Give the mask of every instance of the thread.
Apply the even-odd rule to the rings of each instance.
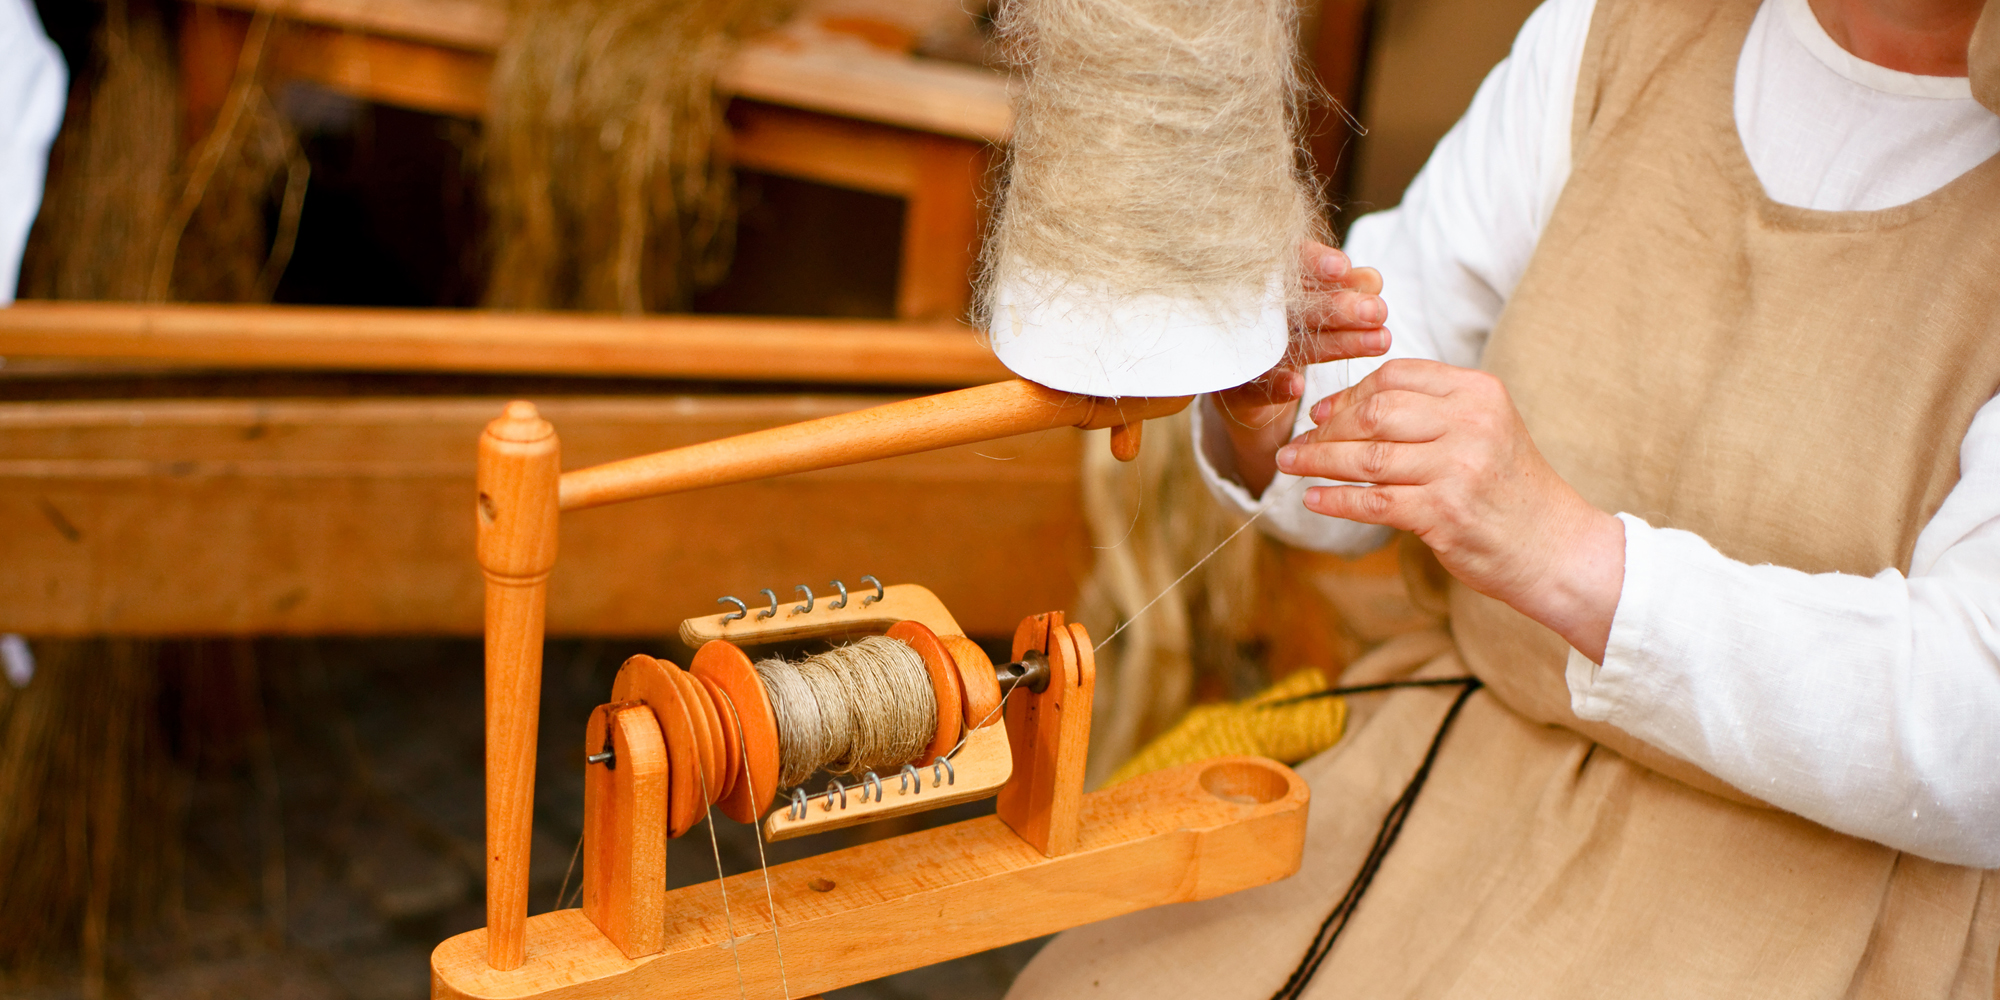
[[[1089,349],[1134,354],[1129,367],[1168,363],[1173,348],[1214,355],[1176,366],[1182,371],[1222,363],[1227,342],[1274,336],[1271,346],[1284,350],[1283,308],[1302,297],[1300,244],[1326,235],[1315,184],[1297,137],[1308,85],[1295,49],[1297,6],[1290,0],[1006,0],[995,18],[1001,40],[1024,76],[994,234],[987,244],[979,319],[1003,352],[1015,337],[1037,338],[1045,326]],[[1028,352],[1053,355],[1063,345],[1038,341]],[[1088,368],[1085,350],[1064,363]]]
[[[753,665],[765,686],[777,722],[781,786],[797,786],[821,769],[840,775],[900,766],[920,756],[936,732],[937,703],[920,653],[903,643],[883,636],[871,636],[797,662],[770,657]]]

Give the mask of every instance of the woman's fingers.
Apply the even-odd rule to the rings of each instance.
[[[1279,367],[1248,383],[1216,393],[1217,401],[1231,417],[1241,417],[1246,409],[1292,403],[1303,395],[1305,380],[1303,374],[1291,368]]]
[[[1374,396],[1385,392],[1400,391],[1439,397],[1468,392],[1483,393],[1488,382],[1497,388],[1497,381],[1484,373],[1426,360],[1396,359],[1385,363],[1354,386],[1323,398],[1313,405],[1310,414],[1315,423],[1324,423],[1343,410],[1365,405]]]
[[[1354,330],[1334,330],[1302,333],[1295,338],[1290,363],[1301,365],[1317,364],[1350,358],[1373,357],[1386,353],[1392,342],[1392,335],[1388,330],[1379,328],[1366,328]]]
[[[1308,240],[1300,245],[1300,258],[1303,275],[1309,283],[1319,283],[1338,282],[1352,270],[1350,260],[1342,251],[1315,241]]]
[[[1310,293],[1295,314],[1295,325],[1307,330],[1322,330],[1330,328],[1368,328],[1381,327],[1388,319],[1387,303],[1378,295],[1350,289],[1342,289],[1318,293]]]
[[[1375,440],[1415,443],[1437,440],[1445,435],[1454,424],[1454,403],[1445,398],[1403,390],[1386,390],[1370,394],[1355,405],[1335,408],[1331,416],[1300,436],[1300,440],[1308,443]]]
[[[1440,478],[1446,459],[1442,448],[1434,444],[1385,441],[1357,441],[1305,442],[1294,441],[1279,449],[1276,459],[1278,469],[1290,475],[1350,482],[1405,485],[1423,485]]]
[[[1394,485],[1372,486],[1326,486],[1307,489],[1304,498],[1304,506],[1320,514],[1359,522],[1383,525],[1401,530],[1418,531],[1426,526],[1427,520],[1419,509],[1424,502],[1420,488]]]
[[[1351,268],[1339,282],[1342,287],[1370,295],[1379,295],[1383,288],[1383,280],[1379,271],[1368,266],[1358,268]]]

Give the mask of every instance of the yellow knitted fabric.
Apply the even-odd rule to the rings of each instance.
[[[1135,776],[1185,763],[1228,755],[1261,755],[1289,763],[1299,762],[1331,746],[1343,734],[1347,710],[1344,698],[1323,696],[1280,706],[1273,703],[1327,689],[1325,674],[1316,669],[1302,669],[1245,702],[1199,705],[1191,709],[1177,724],[1147,745],[1111,775],[1110,785]]]

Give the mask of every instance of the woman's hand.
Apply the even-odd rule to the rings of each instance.
[[[1474,590],[1503,601],[1547,626],[1594,661],[1601,663],[1623,580],[1623,524],[1593,507],[1555,473],[1536,448],[1503,385],[1489,374],[1435,362],[1403,359],[1389,362],[1354,387],[1315,403],[1310,415],[1318,426],[1277,451],[1277,467],[1285,473],[1377,485],[1316,487],[1306,492],[1305,505],[1318,513],[1412,531],[1430,547],[1447,570]]]
[[[1213,395],[1234,451],[1239,478],[1254,496],[1262,493],[1277,472],[1272,455],[1290,437],[1305,382],[1303,366],[1346,358],[1376,356],[1388,351],[1390,335],[1383,325],[1387,317],[1387,304],[1378,296],[1383,286],[1380,274],[1372,268],[1352,268],[1345,253],[1312,241],[1301,248],[1306,280],[1306,303],[1292,318],[1293,343],[1286,359],[1259,379]]]

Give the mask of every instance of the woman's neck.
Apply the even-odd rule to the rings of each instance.
[[[1808,0],[1819,22],[1835,42],[1860,59],[1897,71],[1926,76],[1967,77],[1967,54],[1970,37],[1982,7],[1980,0]]]

